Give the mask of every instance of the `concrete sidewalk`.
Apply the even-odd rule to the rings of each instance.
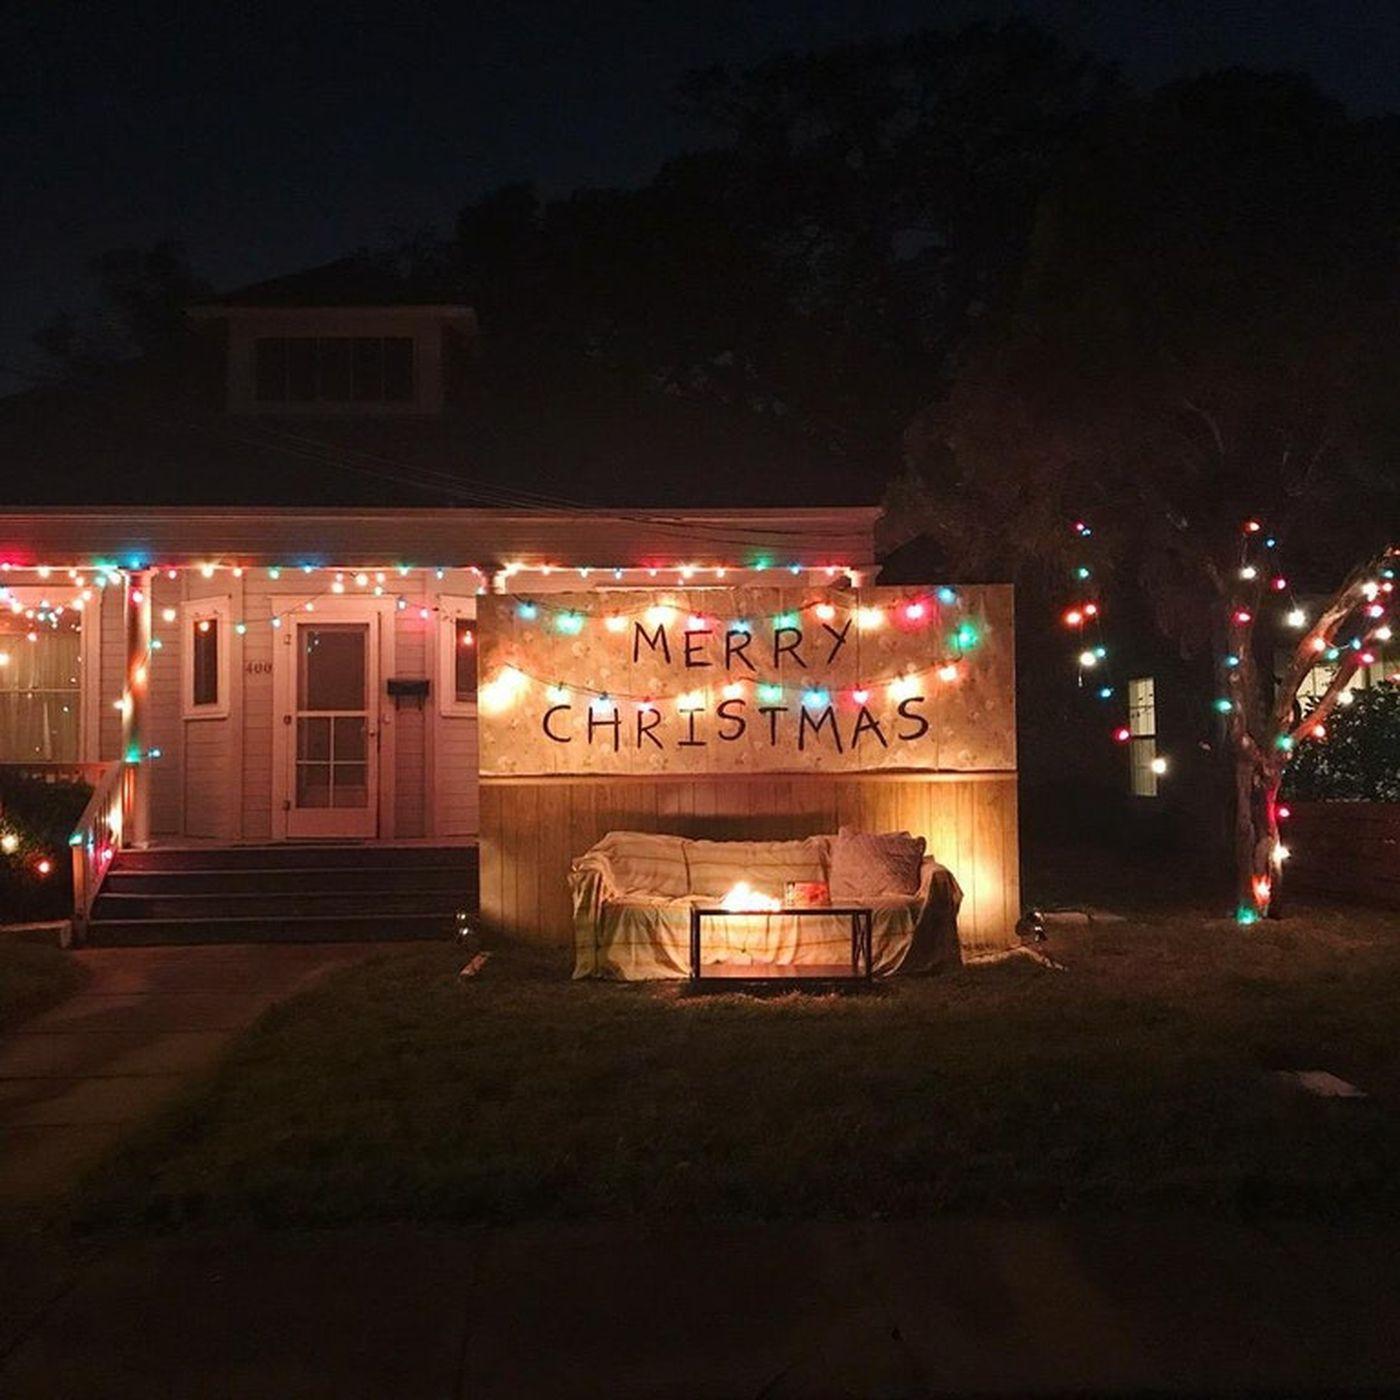
[[[0,1207],[58,1197],[70,1187],[77,1175],[129,1125],[152,1111],[193,1075],[207,1068],[232,1038],[272,1004],[295,993],[324,972],[403,944],[321,944],[89,949],[72,954],[90,973],[83,991],[0,1038]]]
[[[96,1258],[49,1261],[48,1298],[0,1342],[0,1389],[6,1396],[435,1397],[764,1397],[1141,1392],[1338,1392],[1400,1388],[1400,1229],[1341,1231],[1291,1225],[1258,1229],[1207,1222],[950,1222],[665,1228],[601,1224],[445,1231],[381,1228],[307,1234],[226,1234],[113,1244]]]

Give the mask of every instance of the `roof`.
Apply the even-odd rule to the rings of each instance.
[[[406,510],[95,508],[68,508],[0,513],[0,562],[18,565],[84,566],[98,561],[175,567],[210,562],[253,566],[266,564],[480,566],[514,563],[574,568],[622,565],[673,567],[682,562],[700,567],[870,567],[874,561],[873,531],[879,510],[803,509],[680,512],[463,509]]]
[[[233,308],[321,308],[429,306],[466,308],[461,287],[442,275],[425,275],[392,258],[357,254],[306,270],[257,282],[193,304],[191,310],[198,314]]]
[[[871,505],[882,496],[882,480],[874,462],[835,458],[785,422],[761,418],[738,406],[696,404],[594,363],[584,362],[530,384],[487,389],[470,385],[470,401],[433,416],[283,417],[230,415],[223,406],[222,360],[209,359],[211,335],[195,335],[172,367],[135,362],[90,383],[46,386],[0,400],[0,474],[8,507],[70,504],[222,506],[526,506],[604,508],[770,508]]]

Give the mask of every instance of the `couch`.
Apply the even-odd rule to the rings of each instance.
[[[710,841],[664,834],[612,831],[572,864],[569,876],[575,932],[575,976],[641,980],[688,977],[690,910],[695,905],[716,906],[737,881],[747,881],[757,893],[782,898],[787,881],[828,882],[833,836],[820,835],[789,841]],[[834,898],[833,903],[866,905],[873,909],[873,970],[877,976],[927,971],[958,958],[956,920],[963,893],[951,873],[931,857],[923,858],[917,894]],[[850,922],[848,917],[794,919],[779,913],[753,913],[705,922],[702,962],[751,965],[759,976],[766,964],[787,969],[850,964]]]

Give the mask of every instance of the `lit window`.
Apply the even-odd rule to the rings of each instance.
[[[217,619],[203,618],[194,623],[191,637],[193,674],[191,702],[195,706],[217,705],[219,698],[218,676],[219,630]]]
[[[9,608],[0,608],[0,763],[73,762],[82,758],[81,703],[82,652],[81,615],[67,608],[61,611],[36,607],[28,612],[13,613]]]
[[[454,619],[455,696],[458,703],[475,703],[477,696],[477,671],[475,625],[472,619],[460,617]]]
[[[255,396],[262,404],[357,403],[408,403],[414,398],[414,347],[412,337],[259,337],[255,343]]]
[[[444,716],[473,717],[477,714],[478,692],[478,642],[475,596],[439,595],[436,603],[439,620],[439,661],[435,688],[439,698],[439,710]]]
[[[184,606],[182,661],[182,707],[186,719],[223,718],[229,713],[229,692],[230,604],[228,598],[190,600]]]
[[[1130,768],[1130,790],[1134,796],[1153,797],[1158,796],[1158,775],[1152,766],[1157,757],[1156,736],[1155,683],[1151,676],[1129,679],[1127,688]]]

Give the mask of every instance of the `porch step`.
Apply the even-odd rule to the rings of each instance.
[[[457,929],[459,912],[474,913],[478,906],[477,850],[472,846],[318,844],[166,848],[119,852],[103,883],[88,927],[87,942],[97,945],[223,942],[271,942],[448,937]]]
[[[300,893],[330,886],[339,892],[376,891],[386,887],[385,868],[329,868],[321,866],[234,870],[196,867],[169,870],[131,869],[119,864],[110,871],[102,887],[102,896],[143,894],[163,896],[193,894],[218,895]],[[460,894],[467,889],[475,896],[477,875],[475,861],[469,865],[410,866],[394,873],[393,889],[427,892],[440,891]]]
[[[90,924],[88,944],[99,946],[119,946],[239,942],[258,943],[415,940],[450,937],[456,925],[453,917],[436,914],[392,915],[369,913],[357,915],[334,915],[326,917],[242,917],[191,919],[109,919]]]
[[[470,908],[476,908],[474,883],[470,891],[421,890],[390,888],[350,890],[302,889],[290,891],[269,891],[251,886],[234,892],[110,893],[104,888],[95,905],[94,916],[98,921],[144,919],[204,920],[225,917],[254,918],[260,917],[362,915],[368,906],[383,915],[442,915],[467,907],[465,900],[470,893]]]
[[[391,845],[372,843],[287,843],[256,845],[165,847],[121,851],[114,862],[113,870],[134,871],[286,869],[291,868],[335,869],[476,868],[477,848],[473,845]]]

